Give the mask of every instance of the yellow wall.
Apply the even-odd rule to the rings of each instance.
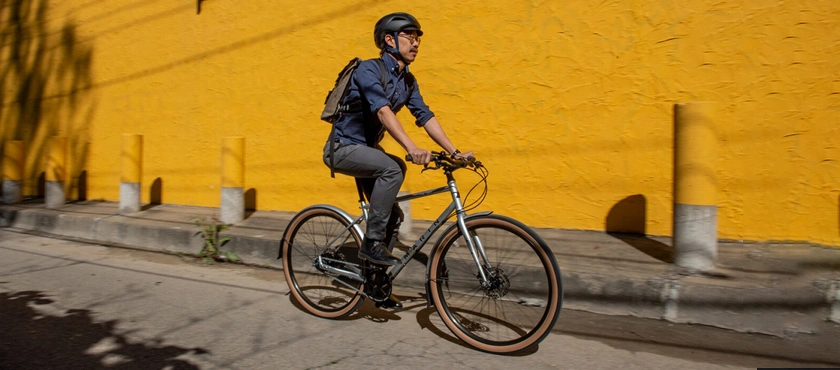
[[[150,201],[150,185],[158,179],[163,203],[208,206],[219,206],[221,141],[226,136],[246,137],[246,188],[255,190],[258,209],[294,211],[315,202],[330,202],[354,211],[354,187],[348,178],[329,179],[329,170],[320,163],[320,150],[330,127],[316,118],[336,74],[352,56],[375,57],[371,27],[381,15],[403,9],[417,16],[426,32],[414,70],[426,99],[460,150],[473,150],[490,169],[490,194],[480,209],[492,209],[538,227],[638,231],[659,235],[671,235],[673,172],[673,104],[686,101],[717,101],[720,238],[804,240],[840,246],[840,2],[835,0],[791,1],[756,0],[612,1],[603,2],[476,0],[453,2],[388,0],[370,1],[334,1],[204,0],[199,15],[196,1],[132,0],[20,0],[3,2],[0,74],[2,79],[1,142],[14,139],[27,141],[27,193],[36,193],[48,136],[68,135],[71,198],[81,192],[88,199],[118,200],[121,134],[144,134],[143,201]],[[412,168],[405,188],[415,191],[440,184],[441,176]],[[414,203],[414,217],[432,219],[447,198]],[[414,139],[432,147],[406,113],[400,113]],[[459,177],[464,191],[474,178],[465,173]]]

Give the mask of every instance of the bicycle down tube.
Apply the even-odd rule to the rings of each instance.
[[[485,262],[484,266],[486,267],[488,263],[484,250],[479,250],[480,244],[474,242],[467,231],[465,220],[466,215],[461,202],[459,193],[454,179],[450,178],[447,186],[402,196],[396,198],[395,203],[421,198],[449,191],[451,193],[453,200],[448,206],[408,250],[404,256],[400,259],[400,263],[392,268],[389,272],[389,276],[393,279],[398,275],[416,253],[424,247],[434,233],[442,227],[450,216],[452,211],[456,211],[457,224],[463,235],[481,276],[482,282],[487,280],[485,273],[479,258],[479,254]],[[358,222],[367,215],[367,210],[370,206],[366,202],[362,202],[363,215],[355,221]]]
[[[400,264],[393,267],[388,274],[391,281],[395,278],[419,250],[421,250],[430,239],[432,235],[441,228],[454,210],[456,214],[456,224],[463,235],[469,251],[479,273],[479,277],[483,283],[488,282],[485,270],[490,267],[488,258],[477,236],[473,239],[466,226],[466,216],[454,178],[451,174],[447,174],[448,180],[447,186],[397,197],[395,203],[421,198],[449,191],[453,199],[447,207],[412,246],[400,260]],[[332,247],[335,242],[343,236],[348,237],[345,233],[361,224],[368,217],[370,205],[361,198],[360,203],[362,214],[345,227],[339,234],[327,243],[317,254],[316,265],[327,271],[359,281],[366,282],[366,278],[360,274],[359,270],[350,264],[343,263],[348,270],[331,266],[323,263],[325,259],[322,254],[327,250]],[[472,216],[486,215],[493,212],[480,212]],[[483,265],[479,259],[485,261]]]

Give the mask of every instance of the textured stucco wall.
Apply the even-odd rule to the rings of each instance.
[[[159,181],[163,203],[210,206],[219,205],[221,139],[226,136],[246,137],[246,189],[254,189],[258,209],[294,211],[316,202],[335,203],[354,211],[354,182],[346,178],[330,179],[319,153],[330,127],[317,119],[324,96],[339,69],[353,56],[374,57],[371,29],[380,15],[406,9],[418,17],[426,34],[413,69],[425,97],[459,148],[472,150],[491,168],[490,193],[483,206],[535,226],[671,234],[672,201],[673,103],[688,101],[717,101],[719,208],[720,238],[805,240],[840,246],[840,2],[835,0],[793,1],[752,0],[618,1],[582,2],[546,1],[309,1],[301,2],[205,0],[198,15],[195,1],[129,0],[92,1],[24,0],[30,10],[3,7],[3,50],[2,139],[23,139],[34,154],[48,135],[67,135],[71,144],[71,198],[79,188],[91,199],[118,200],[120,136],[124,133],[144,134],[143,202],[150,201],[152,182]],[[413,191],[440,185],[441,175],[412,169],[405,187]],[[447,200],[445,196],[413,204],[414,217],[432,219]],[[38,154],[27,160],[28,191],[33,194],[42,168]],[[406,113],[400,113],[411,136],[428,147],[434,146]],[[466,191],[475,177],[465,173],[458,178]],[[12,27],[15,11],[21,28]],[[400,152],[392,141],[385,147]]]

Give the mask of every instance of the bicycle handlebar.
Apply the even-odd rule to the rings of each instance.
[[[469,157],[466,159],[457,159],[453,157],[444,151],[440,152],[431,151],[431,162],[435,163],[438,168],[445,166],[458,168],[474,166],[477,167],[481,167],[481,163],[473,157]],[[405,159],[410,162],[411,162],[413,158],[410,154],[406,154]]]

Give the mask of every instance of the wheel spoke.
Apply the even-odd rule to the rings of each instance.
[[[315,268],[314,262],[318,259],[319,253],[325,257],[324,262],[341,268],[347,254],[356,254],[352,250],[360,246],[361,238],[348,228],[349,222],[334,211],[323,208],[313,208],[298,214],[290,223],[284,236],[286,249],[283,253],[283,265],[285,274],[295,299],[309,312],[322,317],[331,318],[341,318],[353,312],[361,302],[361,297],[358,293],[361,283],[348,279],[341,282]],[[335,239],[336,243],[327,247],[327,243]],[[341,231],[345,235],[338,235]],[[348,285],[356,287],[351,289]]]
[[[490,267],[483,272],[488,280],[486,284],[481,283],[477,267],[469,250],[464,244],[461,234],[455,229],[441,238],[446,241],[435,250],[433,258],[433,293],[437,299],[436,306],[446,324],[458,337],[479,348],[492,352],[501,352],[521,350],[537,343],[549,333],[559,312],[560,299],[559,272],[548,249],[541,240],[537,240],[523,228],[505,218],[492,216],[468,220],[467,224],[470,234],[478,237],[486,253]]]

